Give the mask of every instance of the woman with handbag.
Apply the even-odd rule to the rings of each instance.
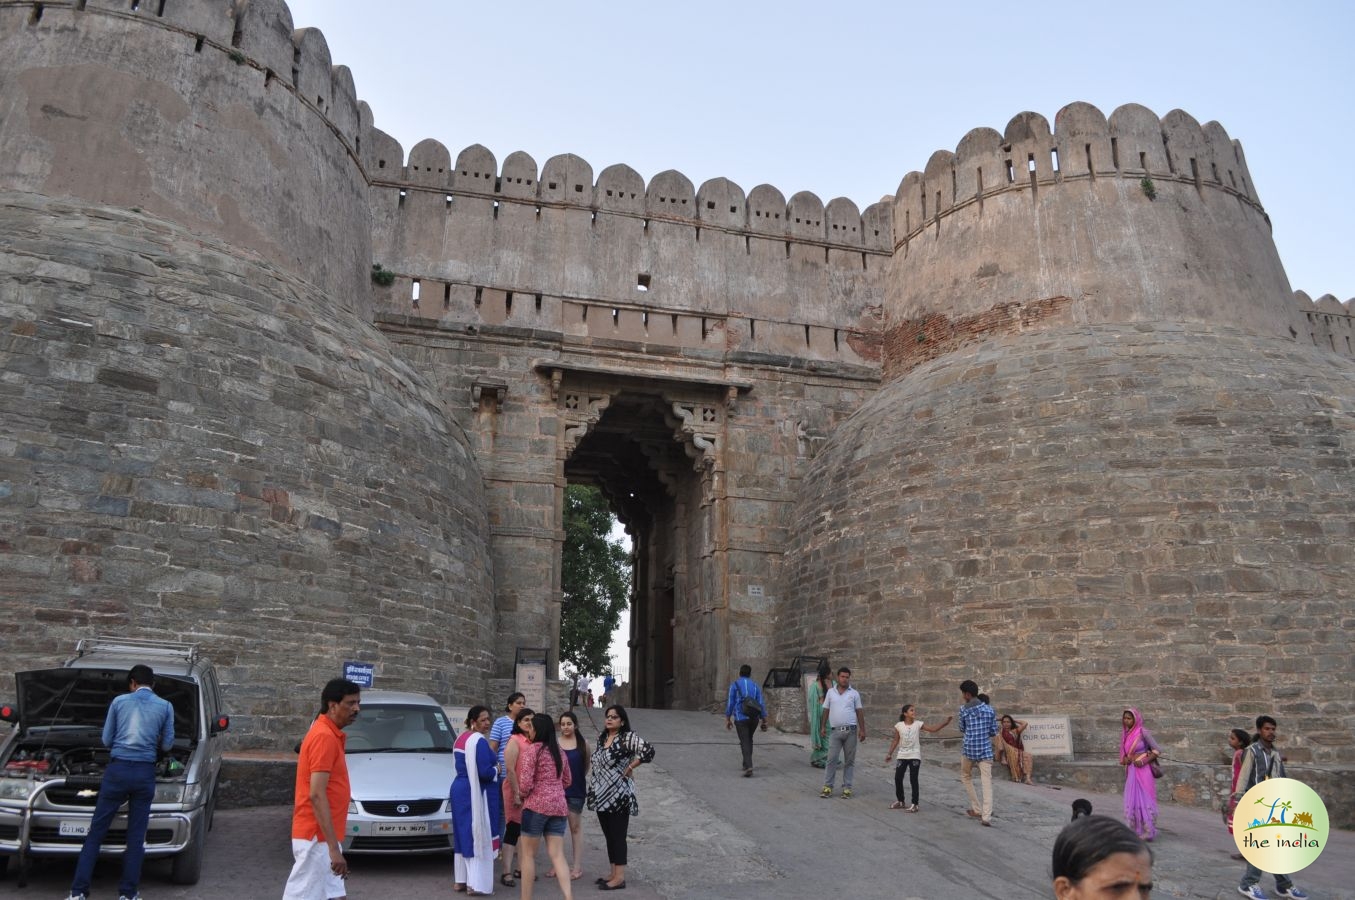
[[[1161,771],[1157,763],[1161,750],[1144,725],[1137,708],[1125,708],[1122,715],[1123,729],[1120,762],[1127,769],[1124,793],[1124,815],[1127,823],[1139,837],[1146,841],[1152,841],[1156,834],[1157,804],[1155,782]]]

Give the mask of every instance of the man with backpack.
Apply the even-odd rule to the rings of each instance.
[[[752,761],[753,735],[760,722],[761,728],[765,732],[767,712],[760,688],[751,678],[751,665],[743,664],[740,668],[738,677],[729,687],[726,709],[726,729],[737,728],[742,754],[744,777],[751,777],[753,772]]]

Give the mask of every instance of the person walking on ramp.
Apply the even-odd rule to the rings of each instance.
[[[998,734],[999,728],[993,708],[979,698],[978,685],[972,680],[965,680],[960,686],[964,703],[959,712],[958,727],[963,736],[961,779],[967,792],[971,808],[966,812],[970,817],[979,818],[984,826],[991,826],[992,809],[992,767],[994,756],[992,738]],[[982,793],[982,807],[972,782],[972,771],[975,764],[979,768]]]
[[[751,777],[753,772],[752,761],[753,735],[758,726],[765,732],[767,714],[764,700],[759,687],[751,678],[752,666],[745,664],[740,667],[739,676],[729,687],[726,710],[726,729],[737,728],[742,754],[743,777]]]
[[[826,798],[832,796],[840,757],[843,765],[843,798],[851,798],[855,756],[858,742],[864,742],[866,738],[863,702],[858,692],[850,686],[851,670],[844,666],[837,671],[837,684],[826,693],[822,706],[826,713],[822,726],[823,733],[828,733],[830,753],[826,771],[826,780],[820,796]]]

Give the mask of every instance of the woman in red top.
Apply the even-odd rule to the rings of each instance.
[[[514,887],[521,876],[520,866],[514,870],[514,855],[519,838],[521,821],[521,794],[517,779],[519,756],[523,748],[530,744],[534,711],[524,706],[514,714],[512,732],[504,749],[505,776],[502,787],[504,822],[504,834],[502,844],[503,871],[499,882],[506,887]]]
[[[1228,740],[1229,746],[1234,751],[1232,763],[1232,776],[1229,796],[1225,799],[1223,807],[1223,818],[1229,834],[1233,835],[1233,813],[1241,796],[1238,790],[1238,783],[1247,747],[1251,742],[1251,737],[1244,729],[1235,728],[1230,731]],[[1241,860],[1242,854],[1234,852],[1233,857]]]
[[[1003,757],[1010,770],[1012,781],[1033,784],[1032,778],[1033,760],[1031,754],[1025,750],[1022,734],[1029,724],[1023,721],[1019,722],[1008,714],[1001,717],[1001,727],[1000,736],[1003,743]]]
[[[564,791],[572,782],[571,770],[558,744],[553,721],[548,714],[535,714],[531,724],[532,742],[519,753],[517,777],[522,799],[520,868],[521,867],[521,900],[531,900],[535,875],[535,850],[543,835],[557,880],[565,900],[572,900],[571,878],[563,847],[563,837],[567,826],[569,810]]]

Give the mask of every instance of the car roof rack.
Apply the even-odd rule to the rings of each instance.
[[[161,640],[128,638],[117,636],[100,635],[92,638],[80,639],[76,649],[77,658],[96,651],[152,658],[180,660],[192,666],[199,658],[199,644]]]

